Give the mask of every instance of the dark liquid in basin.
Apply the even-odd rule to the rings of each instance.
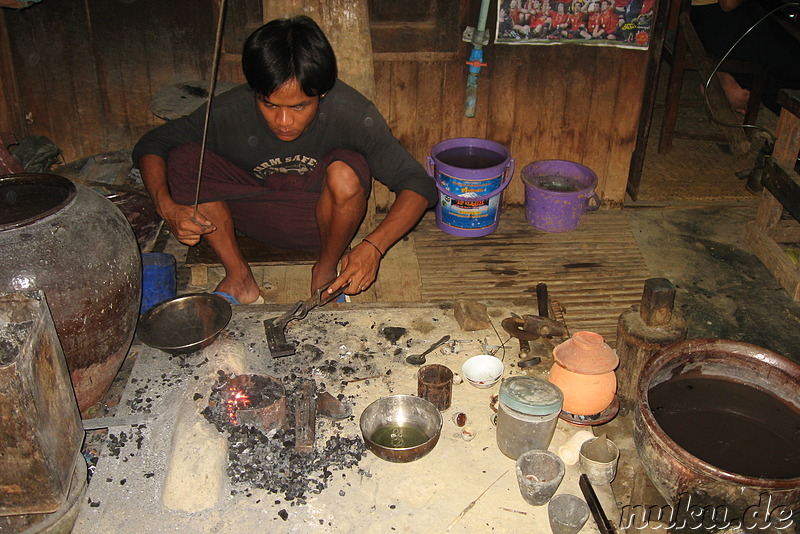
[[[689,453],[723,470],[746,476],[770,479],[786,479],[800,477],[800,413],[790,405],[773,395],[739,383],[719,378],[688,376],[669,380],[654,387],[649,391],[649,404],[658,423],[669,437]]]
[[[453,167],[468,169],[482,169],[494,167],[502,164],[505,161],[506,157],[491,150],[474,147],[457,147],[445,150],[439,153],[436,157],[440,162]]]

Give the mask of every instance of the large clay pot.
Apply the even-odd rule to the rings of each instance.
[[[674,344],[656,353],[644,367],[638,384],[634,414],[634,441],[646,472],[653,483],[670,505],[679,507],[691,496],[691,506],[726,506],[729,518],[742,518],[744,513],[763,512],[762,494],[770,496],[769,507],[796,507],[800,499],[800,476],[787,474],[784,478],[758,478],[719,468],[691,454],[677,443],[659,424],[650,403],[650,390],[665,382],[696,377],[728,380],[770,394],[786,403],[789,411],[800,412],[800,365],[768,350],[747,343],[717,339],[691,339]],[[714,433],[711,442],[715,450],[729,446]],[[763,456],[770,455],[770,438],[766,438],[764,447],[758,452]],[[710,409],[690,398],[693,412]],[[730,397],[720,399],[717,405],[724,407],[732,404]],[[741,414],[751,420],[764,421],[758,414]],[[701,432],[703,428],[689,427],[690,431]],[[784,425],[790,425],[791,421],[783,419]],[[770,425],[774,429],[781,425]]]
[[[109,200],[87,188],[56,175],[44,174],[16,174],[0,176],[0,286],[0,293],[39,289],[44,291],[65,356],[80,409],[83,413],[105,395],[126,356],[134,335],[141,297],[141,264],[137,241],[127,220]]]
[[[560,388],[564,396],[563,410],[577,416],[589,416],[598,414],[607,408],[614,399],[617,384],[614,370],[620,363],[616,353],[604,340],[602,336],[593,332],[582,331],[576,333],[568,340],[555,347],[553,351],[554,363],[551,368],[548,380]]]

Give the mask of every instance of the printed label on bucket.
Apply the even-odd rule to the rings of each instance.
[[[448,175],[443,172],[438,172],[438,179],[444,189],[451,193],[460,197],[467,197],[471,196],[476,197],[484,196],[491,193],[496,190],[501,186],[503,178],[503,174],[491,178],[478,180],[468,180]]]
[[[453,199],[445,195],[441,195],[441,222],[455,228],[468,229],[479,229],[489,227],[496,223],[497,219],[499,203],[501,196],[497,195],[490,198],[474,202]]]

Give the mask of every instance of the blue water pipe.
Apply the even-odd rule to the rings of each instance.
[[[469,67],[466,89],[466,95],[465,116],[469,118],[475,117],[476,108],[478,79],[481,67],[488,66],[483,61],[483,45],[488,41],[486,31],[486,23],[490,0],[482,0],[478,25],[477,30],[472,35],[471,41],[473,46],[469,59],[466,63]]]

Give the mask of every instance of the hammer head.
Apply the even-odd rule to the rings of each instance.
[[[294,344],[287,341],[285,335],[286,321],[277,321],[273,318],[264,321],[266,337],[271,356],[274,358],[289,356],[295,354],[296,349]]]

